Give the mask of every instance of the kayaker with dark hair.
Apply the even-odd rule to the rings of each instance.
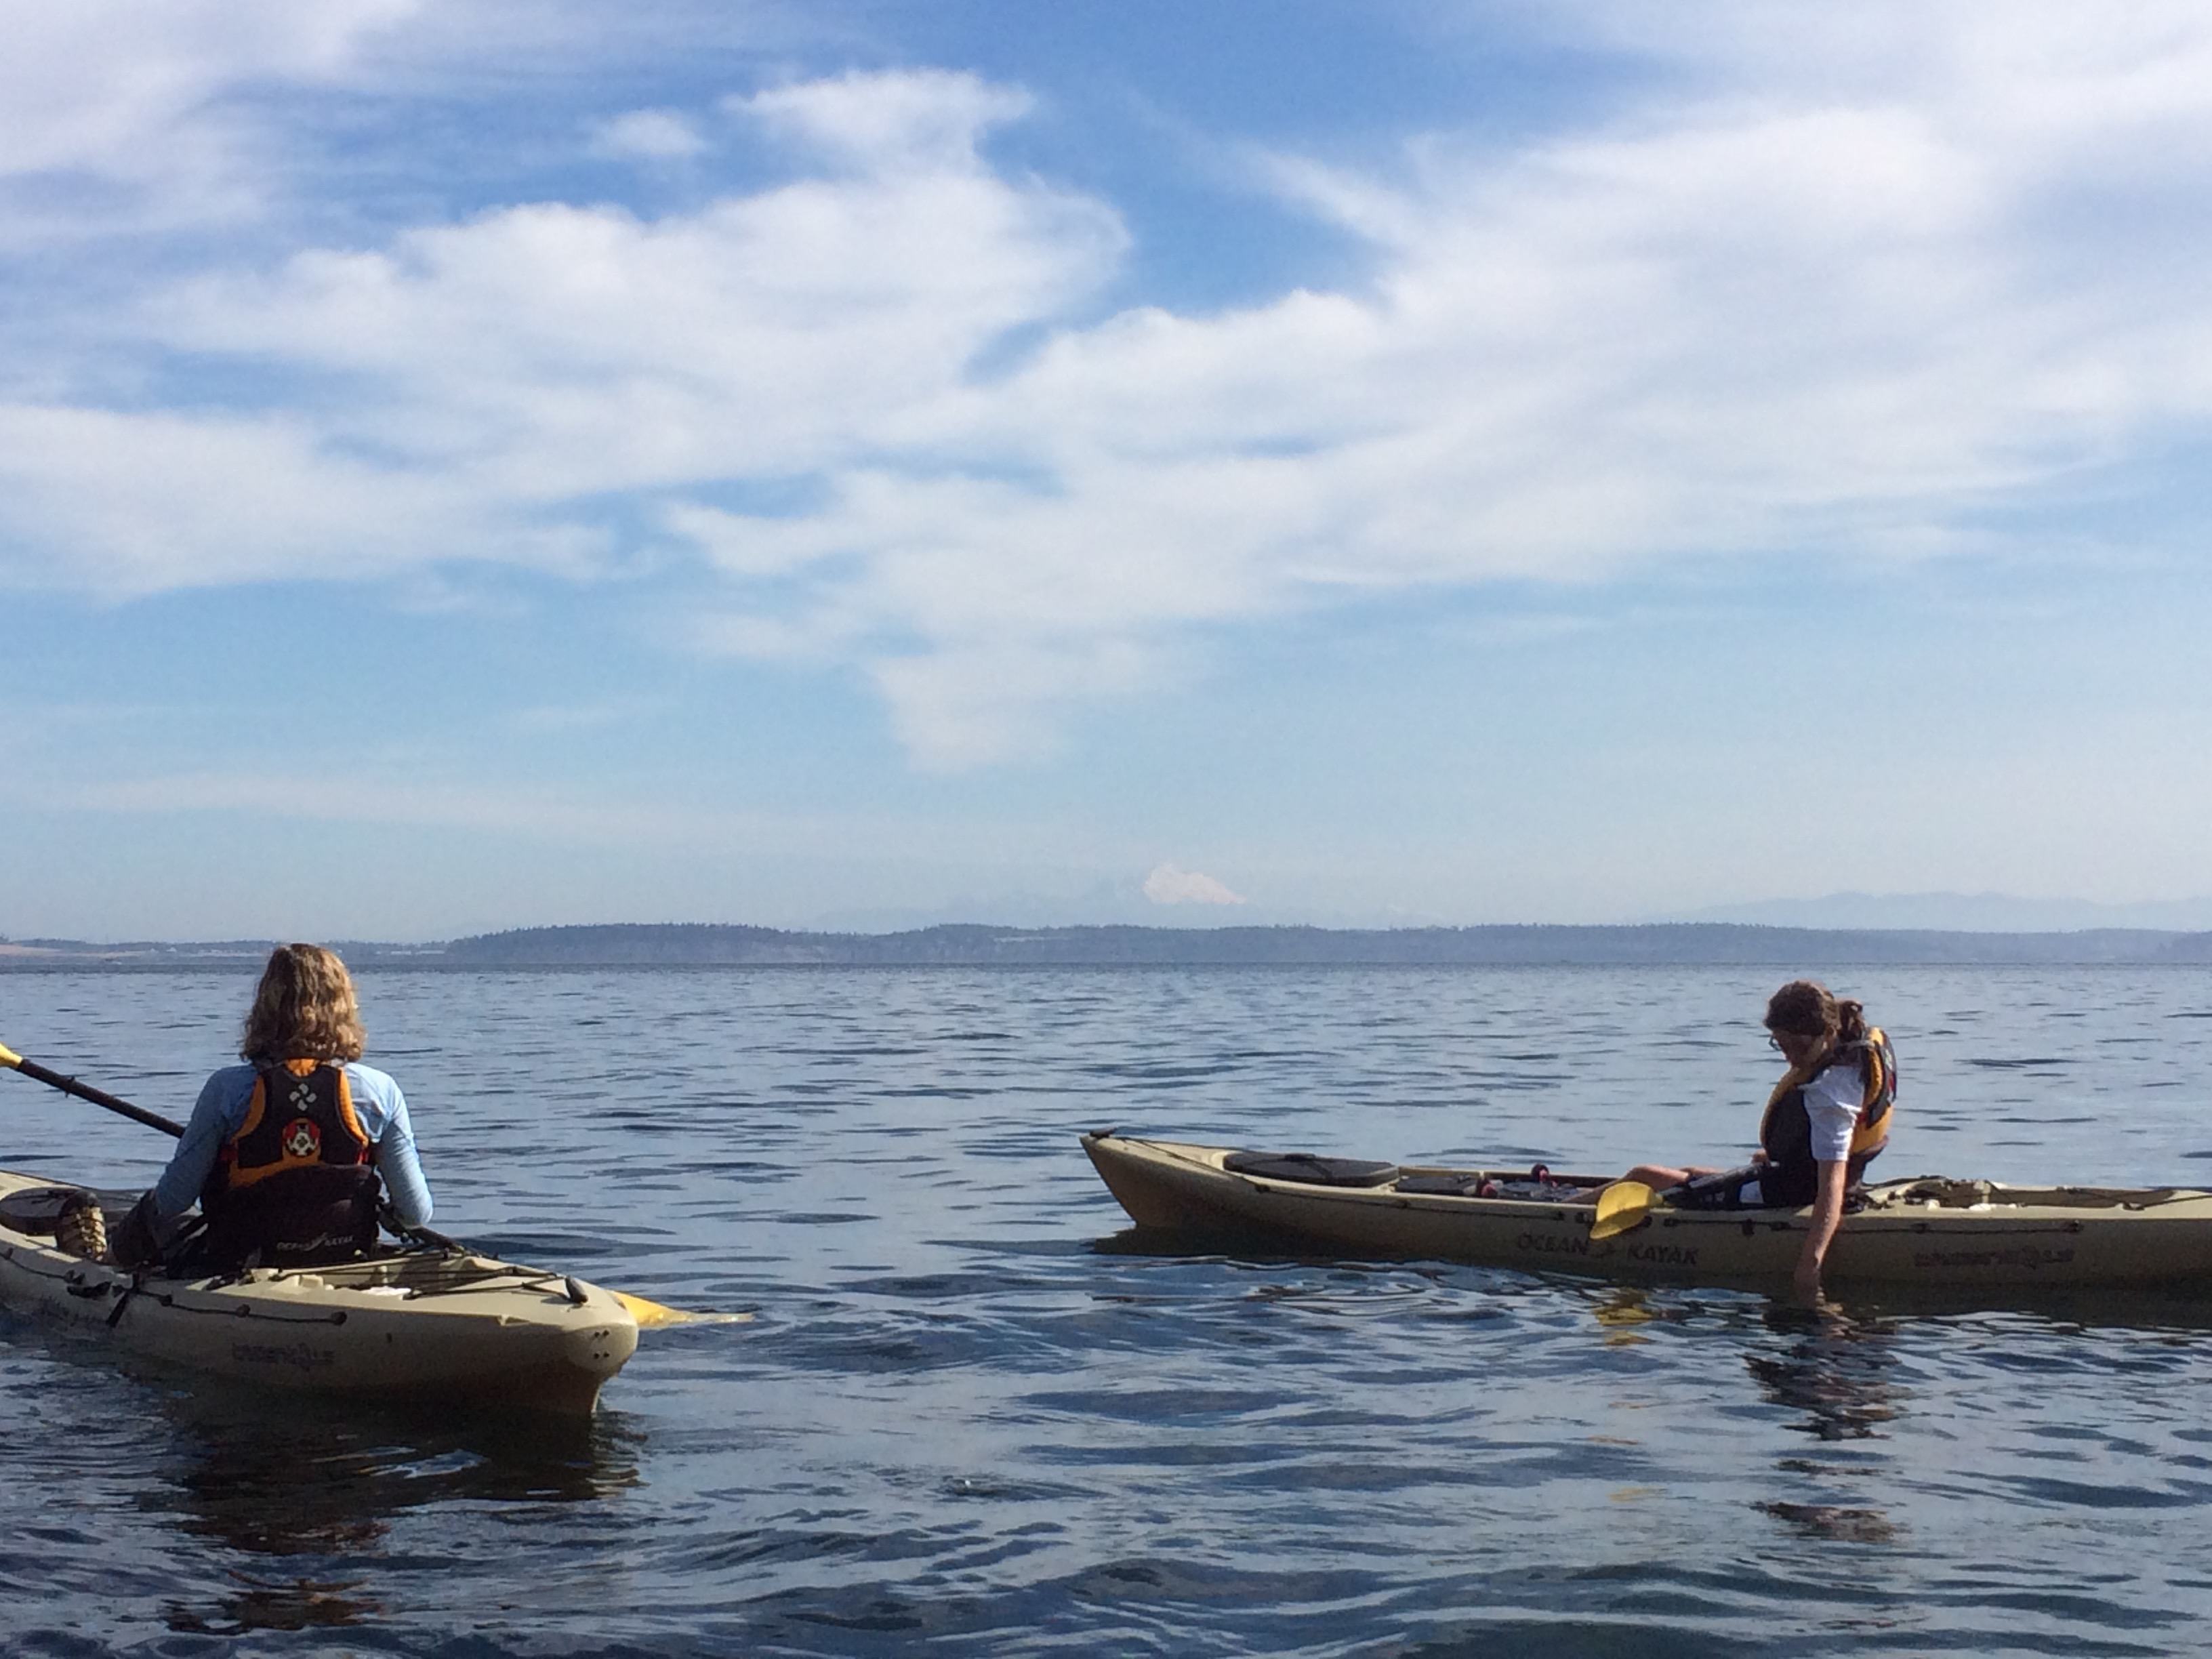
[[[375,1243],[382,1184],[400,1224],[421,1227],[432,1217],[432,1199],[417,1160],[405,1098],[391,1076],[360,1063],[365,1043],[356,989],[340,958],[316,945],[290,944],[271,952],[240,1039],[243,1063],[210,1076],[166,1171],[117,1232],[115,1258],[129,1266],[153,1261],[179,1237],[185,1213],[197,1201],[206,1220],[204,1231],[182,1239],[180,1249],[195,1267],[313,1265],[356,1255]]]
[[[1790,1068],[1771,1092],[1760,1123],[1759,1145],[1747,1170],[1735,1170],[1640,1165],[1625,1177],[1656,1188],[1678,1189],[1678,1194],[1693,1200],[1735,1206],[1814,1208],[1809,1230],[1795,1273],[1795,1285],[1809,1300],[1817,1292],[1822,1265],[1842,1218],[1847,1191],[1887,1143],[1898,1079],[1894,1055],[1886,1033],[1867,1024],[1860,1002],[1837,999],[1822,984],[1795,980],[1779,988],[1769,1000],[1764,1021],[1771,1042]],[[1686,1183],[1702,1190],[1679,1194]]]

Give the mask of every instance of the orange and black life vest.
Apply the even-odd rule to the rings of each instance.
[[[1800,1206],[1814,1202],[1818,1194],[1818,1163],[1812,1152],[1810,1114],[1804,1099],[1805,1086],[1819,1075],[1838,1065],[1856,1065],[1862,1082],[1862,1102],[1847,1152],[1847,1181],[1858,1182],[1867,1164],[1886,1146],[1897,1094],[1898,1072],[1893,1049],[1884,1030],[1869,1027],[1863,1039],[1835,1048],[1814,1073],[1791,1069],[1771,1094],[1761,1122],[1760,1141],[1768,1160],[1759,1171],[1761,1194],[1765,1206]]]
[[[195,1254],[218,1265],[309,1265],[355,1255],[375,1241],[380,1187],[373,1165],[374,1148],[356,1112],[343,1066],[308,1060],[292,1060],[259,1066],[247,1109],[238,1131],[222,1145],[200,1200],[210,1225]]]
[[[372,1147],[356,1113],[343,1066],[307,1060],[294,1060],[259,1067],[246,1115],[238,1131],[222,1146],[203,1199],[221,1202],[224,1196],[289,1171],[323,1164],[355,1165],[368,1163]]]

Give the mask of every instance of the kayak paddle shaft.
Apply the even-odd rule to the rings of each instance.
[[[180,1139],[185,1133],[184,1126],[169,1118],[142,1108],[24,1059],[4,1045],[0,1043],[0,1066],[13,1068],[33,1079]]]

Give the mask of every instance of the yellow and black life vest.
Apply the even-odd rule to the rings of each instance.
[[[1897,1093],[1898,1071],[1893,1049],[1884,1030],[1870,1026],[1863,1039],[1834,1048],[1812,1068],[1791,1068],[1773,1090],[1762,1119],[1759,1139],[1768,1158],[1759,1173],[1762,1196],[1766,1205],[1798,1206],[1814,1202],[1818,1192],[1818,1164],[1812,1152],[1810,1115],[1804,1100],[1804,1088],[1817,1076],[1837,1065],[1856,1064],[1863,1083],[1863,1098],[1848,1149],[1847,1179],[1856,1182],[1866,1166],[1887,1145]]]
[[[373,1165],[374,1148],[355,1110],[343,1066],[310,1060],[295,1060],[260,1066],[241,1127],[222,1147],[200,1199],[209,1225],[194,1255],[216,1266],[234,1267],[258,1261],[270,1265],[300,1266],[343,1259],[367,1249],[376,1238],[380,1185]]]

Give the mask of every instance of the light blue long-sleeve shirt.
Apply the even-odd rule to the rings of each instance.
[[[391,1076],[356,1061],[343,1066],[355,1112],[373,1147],[373,1160],[399,1220],[411,1227],[426,1224],[433,1214],[433,1200],[416,1156],[405,1098]],[[254,1066],[239,1065],[214,1072],[204,1085],[175,1153],[153,1190],[162,1221],[174,1220],[199,1199],[224,1143],[238,1133],[246,1120],[257,1075]]]

